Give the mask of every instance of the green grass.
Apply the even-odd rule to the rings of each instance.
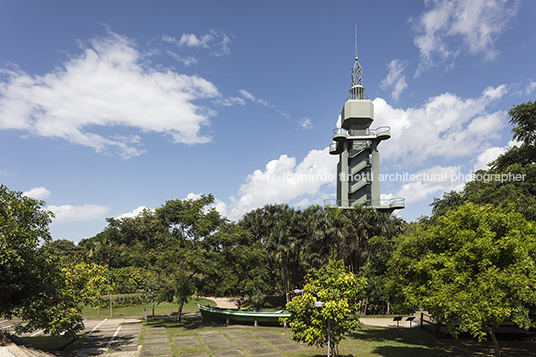
[[[455,339],[447,335],[439,335],[434,337],[430,331],[418,328],[400,328],[366,326],[348,335],[340,344],[339,351],[342,356],[371,357],[442,357],[446,356],[453,357],[476,357],[493,356],[493,346],[491,341],[484,341],[480,343],[472,338],[462,337]],[[169,337],[182,336],[205,330],[216,329],[225,333],[227,328],[204,323],[197,318],[186,318],[181,322],[171,319],[160,319],[150,320],[147,325],[154,327],[165,327]],[[499,340],[504,356],[525,357],[536,356],[536,343],[530,339],[520,340]],[[327,347],[321,348],[311,347],[306,350],[283,354],[286,357],[315,357],[326,356]],[[292,333],[290,329],[262,327],[264,329],[269,329],[292,340]],[[186,347],[181,348],[180,353],[199,353],[197,345],[190,350]],[[234,325],[233,328],[254,329],[250,326]],[[173,355],[178,356],[179,349],[172,347]]]
[[[446,335],[438,335],[434,337],[428,330],[417,328],[395,328],[368,326],[364,327],[348,335],[340,344],[339,351],[342,356],[371,357],[446,357],[477,357],[493,356],[493,347],[490,341],[480,343],[473,339],[466,337],[454,339]],[[147,327],[165,327],[168,337],[182,336],[206,330],[220,330],[224,335],[227,328],[220,325],[204,323],[197,317],[186,317],[180,322],[173,318],[158,318],[147,322]],[[525,357],[536,356],[536,342],[529,339],[521,340],[503,340],[499,340],[504,356]],[[46,351],[52,351],[69,341],[64,337],[58,336],[40,336],[25,339],[36,347]],[[327,348],[310,347],[305,350],[282,354],[286,357],[318,357],[326,355]],[[288,339],[292,339],[292,330],[274,327],[258,327],[263,329],[267,329]],[[180,354],[204,352],[198,350],[198,346],[189,348],[184,346],[180,350]],[[83,341],[85,334],[80,340],[67,348],[65,352],[74,351]],[[197,302],[194,298],[188,305],[187,311],[197,311]],[[233,328],[240,328],[246,330],[254,330],[253,326],[234,325]],[[171,345],[173,356],[179,357],[179,349]],[[145,329],[141,329],[139,343],[143,343]],[[207,303],[207,300],[200,300],[201,303]],[[173,305],[174,313],[177,305]]]
[[[416,356],[429,357],[454,356],[458,357],[493,356],[494,351],[491,340],[480,342],[468,337],[462,337],[455,339],[447,335],[438,335],[434,337],[430,331],[419,328],[395,328],[364,326],[363,328],[349,335],[347,339],[343,340],[340,345],[340,353],[344,355],[353,354],[360,357],[374,357],[378,356],[391,357],[412,357]],[[536,356],[536,343],[529,339],[523,340],[499,340],[504,356],[517,356],[521,357]]]
[[[112,309],[112,318],[143,318],[145,305],[138,305],[130,307],[120,307]],[[178,311],[178,303],[163,303],[157,304],[155,301],[155,316],[172,315],[176,315]],[[86,319],[106,318],[110,318],[110,310],[107,308],[96,310],[93,308],[88,306],[83,309],[82,314]],[[215,306],[215,304],[212,300],[192,298],[190,301],[183,306],[182,313],[197,312],[198,310],[198,303],[205,305],[210,305]],[[152,300],[147,305],[147,312],[149,319],[152,315]]]

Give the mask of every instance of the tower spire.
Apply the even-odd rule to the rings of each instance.
[[[356,52],[354,65],[352,69],[352,87],[353,87],[357,85],[362,85],[362,68],[358,61],[358,48],[357,25],[355,25],[355,52]]]
[[[362,68],[358,61],[358,57],[356,55],[354,65],[352,69],[352,87],[357,85],[361,85],[362,87]]]

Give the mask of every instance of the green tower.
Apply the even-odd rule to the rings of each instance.
[[[382,140],[391,138],[390,127],[384,126],[373,129],[369,128],[374,120],[374,104],[365,95],[365,90],[362,84],[362,69],[356,56],[352,72],[352,85],[349,96],[341,112],[341,127],[333,130],[333,142],[330,146],[329,151],[331,155],[339,155],[339,162],[337,166],[337,200],[326,200],[325,205],[346,208],[356,205],[362,205],[385,211],[389,213],[396,209],[405,208],[405,202],[403,198],[396,198],[384,200],[380,199],[380,156],[378,147]]]

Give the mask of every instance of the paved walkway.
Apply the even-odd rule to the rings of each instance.
[[[393,320],[393,318],[368,318],[360,317],[359,319],[363,324],[372,326],[391,327],[398,328],[396,327],[413,328],[418,327],[421,325],[414,320],[410,322],[411,321],[404,321],[406,320],[405,316],[402,321],[400,321],[398,325],[396,321]]]
[[[212,356],[216,357],[237,356],[256,356],[269,357],[282,356],[282,353],[306,349],[306,347],[277,333],[272,330],[260,329],[242,329],[232,328],[223,330],[208,330],[172,338],[174,346],[178,349],[179,356],[184,357],[207,357]],[[194,349],[195,353],[189,353]]]

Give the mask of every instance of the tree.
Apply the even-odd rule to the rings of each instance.
[[[0,292],[0,317],[11,319],[14,315],[19,317],[26,323],[15,327],[15,332],[26,332],[42,329],[47,333],[56,334],[65,333],[73,339],[76,338],[76,333],[84,327],[81,315],[82,304],[88,301],[89,295],[93,296],[95,292],[92,288],[97,285],[98,278],[95,269],[68,269],[61,266],[60,258],[55,250],[64,243],[51,244],[52,240],[48,229],[53,213],[42,209],[46,202],[23,196],[21,192],[11,191],[6,186],[0,186]]]
[[[476,179],[467,183],[461,192],[452,191],[443,195],[441,199],[435,198],[432,204],[433,210],[433,218],[444,214],[451,209],[455,209],[469,201],[478,204],[491,204],[495,206],[504,206],[513,203],[515,210],[523,214],[527,220],[536,220],[536,102],[529,102],[515,106],[509,112],[513,135],[513,139],[519,144],[513,146],[488,165],[490,169],[480,170],[474,173]]]
[[[309,281],[303,288],[303,295],[296,295],[286,306],[287,310],[291,313],[291,317],[283,320],[288,322],[293,332],[293,339],[297,341],[304,341],[310,345],[324,347],[327,343],[328,319],[330,328],[330,340],[336,352],[345,334],[358,328],[360,323],[355,315],[357,308],[357,301],[363,295],[367,280],[354,276],[344,265],[344,261],[339,261],[330,261],[327,266],[313,273]],[[315,301],[325,302],[325,308],[314,308]]]
[[[26,324],[20,324],[15,328],[16,332],[21,333],[43,329],[45,333],[49,333],[55,335],[64,334],[74,340],[79,336],[75,334],[84,328],[83,318],[81,314],[83,307],[88,305],[96,308],[100,301],[100,296],[107,287],[106,280],[107,271],[106,267],[94,264],[80,263],[62,267],[58,260],[52,260],[53,264],[38,267],[47,270],[43,277],[45,286],[31,296],[28,303],[23,307],[17,310],[17,314]],[[47,247],[42,249],[51,249]]]
[[[29,197],[23,196],[21,192],[11,191],[6,186],[0,185],[0,292],[0,316],[8,318],[12,317],[16,309],[27,305],[36,288],[42,285],[41,278],[44,273],[38,270],[46,263],[49,251],[39,249],[40,245],[50,243],[52,239],[49,233],[48,226],[53,216],[51,212],[44,210],[45,201],[39,201]]]
[[[408,310],[418,307],[427,309],[439,323],[446,323],[449,333],[456,336],[463,332],[467,332],[481,340],[488,335],[494,343],[496,356],[500,356],[500,346],[490,326],[507,321],[512,321],[522,327],[527,328],[533,325],[528,313],[536,304],[536,226],[511,208],[495,208],[491,205],[481,206],[469,203],[450,211],[434,220],[414,225],[411,231],[401,237],[390,263],[391,281],[389,287],[392,294],[399,297],[401,305]]]
[[[157,266],[166,274],[162,278],[162,289],[158,296],[158,301],[172,302],[176,300],[179,305],[177,320],[181,320],[182,309],[184,304],[202,285],[206,279],[216,267],[217,261],[215,257],[217,252],[209,248],[207,244],[212,236],[227,222],[210,204],[214,204],[214,197],[202,195],[199,199],[174,200],[168,201],[161,207],[156,209],[156,215],[169,229],[169,238],[158,256]]]

